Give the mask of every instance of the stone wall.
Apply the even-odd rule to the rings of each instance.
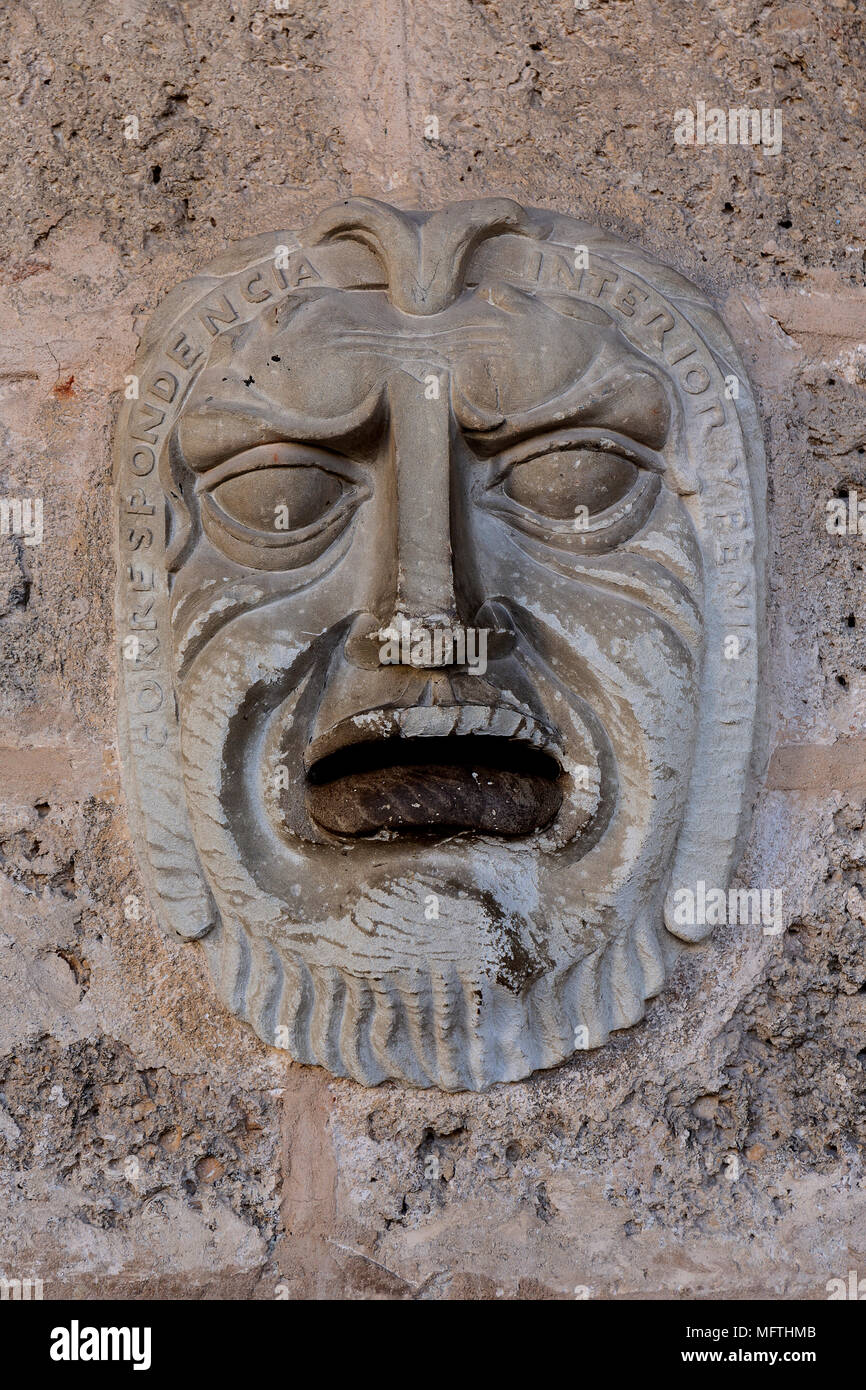
[[[798,3],[565,0],[442,0],[435,5],[237,0],[11,3],[2,81],[0,295],[0,495],[44,498],[43,542],[0,537],[0,990],[0,1273],[42,1277],[46,1295],[400,1298],[825,1296],[826,1280],[866,1266],[863,1155],[866,1079],[866,763],[862,536],[827,534],[826,500],[866,489],[866,188],[861,77],[866,51],[857,0]],[[586,218],[643,246],[701,286],[742,348],[765,422],[770,481],[769,757],[740,877],[784,892],[786,931],[776,937],[731,925],[686,954],[643,1024],[552,1072],[480,1095],[363,1088],[287,1062],[217,1004],[197,947],[164,939],[144,898],[128,830],[116,756],[110,438],[143,323],[166,290],[237,238],[296,224],[347,193],[367,193],[406,207],[498,193]],[[781,111],[781,152],[736,145],[677,145],[674,112],[698,102]]]

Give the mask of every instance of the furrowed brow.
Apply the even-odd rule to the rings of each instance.
[[[490,427],[479,426],[479,413],[473,408],[461,422],[470,441],[480,453],[493,453],[535,434],[576,426],[595,426],[625,435],[652,449],[660,449],[667,438],[670,425],[670,404],[663,386],[651,373],[622,362],[616,362],[601,371],[590,369],[558,395],[527,410],[511,414],[506,420],[492,416]]]
[[[348,446],[368,432],[384,419],[386,405],[383,387],[376,387],[350,412],[335,417],[319,417],[282,408],[254,388],[241,387],[236,383],[233,392],[221,393],[216,399],[206,397],[197,408],[194,403],[185,411],[178,426],[177,437],[185,459],[193,469],[203,471],[221,463],[233,454],[259,445],[284,441],[309,442]]]

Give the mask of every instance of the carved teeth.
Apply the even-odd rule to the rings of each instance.
[[[559,748],[559,739],[555,732],[526,710],[507,705],[467,704],[447,704],[415,705],[404,708],[383,708],[362,712],[342,721],[308,747],[305,761],[307,768],[321,758],[355,743],[388,738],[439,738],[453,736],[478,735],[514,739],[542,750]]]
[[[403,711],[395,718],[395,724],[400,736],[408,738],[421,737],[447,737],[453,733],[457,719],[457,712],[454,707],[427,706],[414,708]]]
[[[484,733],[488,733],[492,711],[491,707],[466,705],[461,708],[458,716],[457,733],[461,735]]]
[[[506,706],[469,705],[416,707],[385,712],[390,733],[402,737],[437,737],[472,734],[511,738],[521,729],[521,739],[537,747],[546,747],[555,741],[553,734],[531,715],[521,710]]]

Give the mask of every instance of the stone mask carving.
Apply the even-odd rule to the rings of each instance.
[[[495,198],[455,204],[432,214],[406,213],[366,198],[327,210],[306,232],[253,238],[171,293],[149,323],[136,368],[139,398],[125,403],[117,444],[123,757],[132,824],[144,875],[164,927],[202,942],[222,997],[267,1043],[369,1085],[392,1077],[417,1085],[476,1089],[546,1068],[640,1020],[680,939],[696,940],[709,929],[675,921],[672,893],[699,880],[725,888],[739,851],[754,736],[761,602],[763,456],[747,379],[722,324],[694,286],[640,252],[580,221]]]

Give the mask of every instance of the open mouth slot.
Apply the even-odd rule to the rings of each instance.
[[[482,834],[524,835],[543,828],[554,818],[562,802],[561,768],[553,756],[525,742],[500,737],[467,735],[454,737],[389,738],[353,744],[322,758],[310,768],[307,780],[307,805],[311,816],[321,827],[339,835],[370,835],[384,829],[408,833],[472,830]]]

